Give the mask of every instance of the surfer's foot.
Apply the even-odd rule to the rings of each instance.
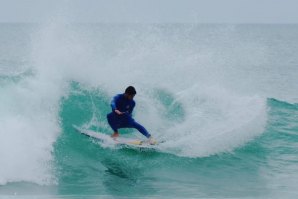
[[[116,138],[119,137],[119,133],[118,132],[114,132],[111,136],[112,138]]]
[[[157,143],[157,142],[151,135],[148,139],[148,143],[151,145],[156,145]]]

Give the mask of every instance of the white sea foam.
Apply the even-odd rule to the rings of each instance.
[[[176,40],[174,36],[167,40],[166,29],[153,26],[134,27],[118,29],[114,26],[105,27],[113,36],[88,26],[80,28],[65,24],[58,24],[52,23],[42,30],[40,39],[35,52],[40,78],[49,82],[55,81],[57,85],[50,89],[57,89],[67,81],[72,80],[89,85],[102,88],[110,97],[116,93],[122,92],[127,85],[135,85],[138,91],[136,113],[136,119],[146,126],[157,138],[168,140],[162,147],[168,152],[191,157],[199,157],[229,151],[247,142],[263,132],[266,121],[266,103],[264,99],[255,95],[249,94],[228,88],[230,80],[229,72],[232,68],[224,62],[215,60],[218,49],[213,46],[193,46],[188,37],[189,30],[180,30],[178,38],[188,41]],[[162,117],[162,111],[167,111],[153,93],[157,89],[163,89],[172,94],[175,100],[182,105],[185,115],[182,121],[173,122],[166,118]],[[258,46],[244,43],[238,47],[240,51],[243,47],[247,51],[252,51]],[[220,28],[219,32],[225,32],[227,36],[234,28]],[[262,60],[263,51],[259,54],[254,54],[255,58]],[[63,94],[57,91],[56,101]],[[229,65],[231,57],[227,57]],[[204,42],[199,40],[197,45]]]
[[[46,184],[55,183],[55,178],[52,174],[52,156],[53,144],[59,131],[56,113],[50,98],[44,96],[30,83],[21,82],[20,85],[9,86],[5,88],[1,88],[0,104],[1,108],[0,123],[1,127],[0,136],[0,160],[1,164],[0,168],[0,183],[4,184],[8,182],[23,181],[28,181],[40,184]]]
[[[165,131],[163,135],[161,135],[162,139],[167,140],[162,146],[165,151],[182,156],[193,157],[202,157],[224,152],[230,152],[236,148],[246,143],[262,133],[266,124],[266,102],[262,98],[255,96],[238,96],[225,90],[214,88],[203,88],[196,85],[178,94],[180,100],[181,100],[186,111],[186,116],[183,122],[176,124]]]

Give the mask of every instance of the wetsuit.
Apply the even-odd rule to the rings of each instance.
[[[119,94],[114,97],[113,98],[111,102],[112,112],[107,115],[107,119],[109,124],[113,130],[114,132],[118,132],[119,127],[120,128],[134,128],[138,130],[141,133],[148,138],[151,136],[145,128],[134,120],[132,117],[132,113],[135,106],[135,102],[136,101],[127,99],[124,94]],[[124,112],[124,114],[118,115],[115,111],[115,110],[119,110],[120,112]]]

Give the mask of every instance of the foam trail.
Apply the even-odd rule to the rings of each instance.
[[[195,86],[182,92],[179,97],[186,109],[187,114],[184,122],[175,125],[167,131],[163,139],[169,140],[162,146],[164,150],[173,153],[183,156],[192,157],[202,157],[224,152],[229,152],[261,134],[264,130],[266,122],[266,102],[261,98],[256,96],[248,97],[234,95],[230,92],[229,92],[215,88],[204,88],[202,91],[202,87]]]

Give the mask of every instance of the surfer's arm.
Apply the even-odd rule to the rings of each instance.
[[[114,96],[111,102],[111,107],[113,112],[117,110],[117,102],[120,96],[121,95],[117,95],[115,96]]]
[[[128,111],[128,113],[131,117],[134,107],[135,107],[135,103],[134,100]]]
[[[111,102],[111,105],[112,111],[119,115],[125,114],[124,113],[118,110],[117,105],[118,102],[121,95],[121,94],[114,96]]]

